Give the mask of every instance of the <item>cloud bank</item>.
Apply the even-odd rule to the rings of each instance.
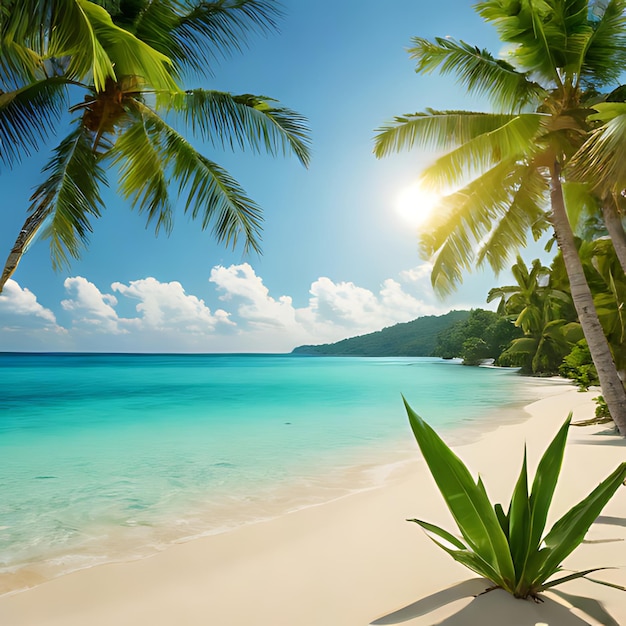
[[[69,277],[63,282],[67,297],[49,308],[44,307],[33,293],[10,279],[0,297],[0,349],[155,352],[289,352],[297,345],[333,342],[348,337],[375,331],[395,323],[408,321],[420,316],[444,313],[447,309],[435,301],[429,286],[430,266],[424,265],[401,272],[396,279],[389,278],[382,283],[377,293],[349,282],[335,282],[328,277],[320,277],[311,284],[307,306],[296,307],[290,295],[273,296],[250,264],[213,267],[209,273],[207,287],[221,305],[213,310],[198,296],[187,292],[180,281],[161,282],[152,276],[124,283],[114,281],[105,292],[82,276]],[[122,316],[119,311],[133,308],[135,314]]]

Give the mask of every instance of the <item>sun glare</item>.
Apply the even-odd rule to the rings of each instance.
[[[440,200],[440,196],[434,193],[424,190],[417,184],[413,184],[399,193],[396,200],[395,209],[399,216],[407,223],[414,227],[419,226],[428,219],[434,209]]]

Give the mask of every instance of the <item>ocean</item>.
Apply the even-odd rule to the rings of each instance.
[[[532,385],[508,369],[463,367],[458,362],[429,358],[363,358],[280,355],[0,354],[0,592],[16,589],[29,575],[38,580],[107,561],[143,557],[173,542],[223,530],[346,494],[346,484],[366,489],[384,476],[379,466],[417,454],[401,399],[403,393],[414,409],[441,432],[484,427],[486,419],[497,422],[502,405],[519,405],[533,400]]]

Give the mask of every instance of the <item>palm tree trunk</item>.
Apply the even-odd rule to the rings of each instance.
[[[614,249],[624,272],[626,273],[626,236],[617,204],[614,197],[611,196],[602,202],[602,210],[604,222],[612,242]]]
[[[560,166],[556,161],[551,169],[551,195],[552,223],[559,248],[562,254],[570,285],[572,299],[595,366],[597,371],[603,395],[613,419],[621,435],[626,436],[626,391],[620,379],[605,335],[598,318],[593,300],[575,244],[573,233],[567,216],[560,177]]]
[[[6,261],[4,268],[0,277],[0,293],[1,293],[7,281],[12,275],[16,269],[28,245],[46,218],[48,213],[41,207],[27,218]]]

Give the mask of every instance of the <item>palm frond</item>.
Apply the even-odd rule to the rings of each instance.
[[[626,140],[626,103],[601,103],[593,106],[599,113],[589,116],[589,119],[604,122],[601,126],[591,131],[588,138],[571,160],[568,170],[577,180],[589,182],[594,189],[620,191],[626,187],[626,160],[614,157],[620,153]]]
[[[427,186],[439,189],[453,187],[461,183],[470,175],[486,171],[502,160],[514,161],[535,151],[538,141],[538,136],[546,116],[539,114],[521,114],[511,119],[500,127],[471,139],[455,149],[440,157],[422,172],[421,178]]]
[[[39,56],[44,56],[46,52],[47,40],[46,32],[49,32],[55,15],[55,4],[58,8],[57,15],[63,13],[67,3],[74,2],[74,0],[4,0],[1,4],[3,12],[0,16],[0,37],[3,41],[17,43],[30,49]]]
[[[47,55],[54,57],[68,57],[68,63],[64,73],[66,77],[80,81],[91,77],[97,90],[103,90],[107,79],[115,79],[116,75],[113,65],[97,36],[93,25],[90,16],[102,12],[107,15],[105,10],[86,0],[61,0],[61,6],[54,6],[51,14]]]
[[[156,90],[175,91],[179,89],[170,72],[169,68],[171,61],[167,56],[156,50],[127,31],[115,25],[107,11],[100,7],[86,0],[77,0],[89,22],[98,45],[113,65],[116,74],[118,78],[125,76],[141,77],[146,84]],[[103,91],[106,77],[101,81],[100,77],[96,78],[94,65],[94,80],[97,91]]]
[[[14,90],[27,83],[35,81],[44,77],[43,68],[43,59],[30,48],[9,38],[3,37],[0,33],[0,89],[5,92]]]
[[[491,229],[492,221],[508,206],[513,191],[505,183],[513,178],[511,170],[517,171],[519,167],[513,162],[503,161],[455,192],[444,197],[438,206],[437,212],[433,214],[426,224],[421,239],[421,248],[423,255],[430,256],[444,244],[448,234],[458,229],[468,230],[471,237],[478,241]]]
[[[199,153],[182,137],[146,106],[136,102],[136,121],[127,140],[115,145],[116,161],[120,166],[123,193],[137,204],[148,204],[150,218],[158,217],[157,227],[166,218],[169,210],[165,200],[165,183],[170,179],[178,183],[179,195],[186,198],[184,209],[194,219],[199,219],[203,229],[212,226],[212,233],[219,243],[236,246],[240,238],[244,238],[244,250],[260,251],[261,212],[257,205],[249,199],[241,187],[220,167]],[[157,159],[162,164],[157,171],[145,169],[153,166]],[[150,163],[144,162],[145,154],[149,155]],[[151,150],[146,151],[147,144]]]
[[[517,117],[516,115],[461,111],[440,111],[428,109],[425,111],[394,118],[393,121],[376,130],[374,153],[378,159],[393,153],[415,148],[446,150],[463,144],[477,137],[498,129]]]
[[[592,30],[588,20],[587,0],[574,0],[565,3],[548,0],[536,0],[532,2],[516,3],[497,0],[489,0],[475,4],[476,11],[487,21],[494,24],[502,41],[516,45],[509,54],[518,67],[531,70],[545,79],[560,85],[565,74],[578,75],[585,50],[592,35]]]
[[[179,51],[174,32],[180,22],[185,11],[190,9],[180,0],[154,0],[149,2],[142,0],[132,4],[126,3],[114,10],[109,11],[115,24],[134,34],[139,39],[169,58],[176,64]]]
[[[277,28],[277,20],[283,15],[278,4],[271,0],[216,0],[212,2],[202,2],[198,0],[192,0],[183,5],[186,9],[181,16],[178,24],[172,33],[177,44],[172,51],[172,57],[181,68],[187,68],[204,75],[211,75],[213,65],[218,59],[228,57],[229,53],[242,51],[247,45],[251,33],[267,33]]]
[[[476,259],[479,267],[487,262],[496,274],[504,270],[508,263],[513,253],[526,246],[528,233],[532,232],[535,238],[550,227],[545,208],[548,204],[548,194],[549,188],[548,181],[535,170],[529,168],[522,171],[522,176],[513,186],[514,192],[509,203],[504,205],[505,209],[499,216],[496,224],[487,237],[480,242],[480,247]]]
[[[436,291],[444,295],[452,292],[462,280],[463,272],[472,270],[477,263],[487,261],[497,271],[503,268],[510,255],[515,253],[525,239],[525,232],[518,232],[530,228],[530,221],[541,222],[545,228],[545,216],[541,207],[541,201],[547,184],[522,161],[507,160],[500,163],[472,181],[462,189],[444,198],[441,204],[442,210],[428,222],[420,238],[420,250],[423,258],[434,259],[431,281]],[[504,243],[513,247],[501,246],[498,233]]]
[[[569,221],[574,232],[579,235],[583,232],[590,217],[601,214],[600,203],[598,197],[592,193],[592,187],[589,183],[585,182],[564,181],[562,185],[564,198]]]
[[[216,145],[233,148],[235,145],[242,149],[250,147],[256,152],[263,150],[271,154],[294,152],[303,165],[308,166],[310,159],[310,138],[306,120],[298,113],[277,105],[276,101],[266,97],[247,94],[241,95],[233,95],[223,92],[197,89],[183,94],[174,94],[170,104],[191,128],[193,132],[197,132],[205,139]]]
[[[33,83],[11,92],[0,93],[0,161],[9,166],[20,161],[22,154],[30,155],[32,150],[37,150],[42,140],[47,138],[60,118],[67,104],[67,81],[61,78],[55,77]]]
[[[416,73],[429,73],[438,68],[442,75],[454,74],[460,84],[473,94],[488,96],[494,105],[503,111],[514,112],[522,110],[529,105],[537,105],[546,95],[545,90],[538,84],[530,80],[526,74],[519,72],[510,64],[503,60],[494,58],[489,52],[470,45],[464,42],[448,38],[436,38],[434,42],[416,36],[412,41],[413,45],[409,50],[410,57],[418,61]]]
[[[99,216],[103,204],[100,194],[100,186],[106,183],[105,173],[99,162],[100,155],[93,151],[91,136],[79,123],[75,129],[56,149],[53,157],[43,170],[49,176],[36,190],[33,195],[28,217],[6,262],[0,282],[0,291],[15,270],[27,247],[40,230],[43,237],[49,238],[53,265],[55,269],[67,263],[69,256],[77,258],[92,229],[90,220]]]
[[[597,3],[599,11],[592,15],[591,21],[593,32],[586,49],[582,68],[583,72],[583,82],[595,84],[599,83],[604,85],[619,80],[622,73],[622,69],[626,64],[626,2],[622,0],[610,0],[606,3]]]
[[[159,131],[154,125],[151,117],[146,118],[139,103],[135,103],[135,110],[129,111],[128,121],[117,139],[111,152],[112,164],[119,166],[119,185],[122,196],[141,212],[147,212],[147,224],[154,224],[156,234],[162,227],[169,233],[173,224],[173,209],[169,194],[169,174],[166,170],[170,155],[166,154]]]

